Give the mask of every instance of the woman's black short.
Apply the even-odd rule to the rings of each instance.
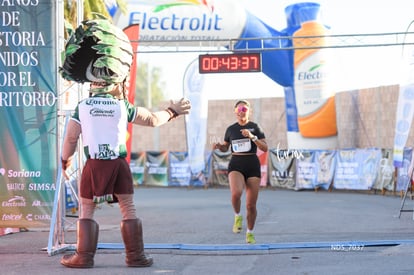
[[[256,177],[261,178],[261,169],[260,162],[256,154],[252,154],[254,155],[232,155],[228,167],[228,174],[232,171],[237,171],[243,174],[244,178],[246,179],[252,177]]]

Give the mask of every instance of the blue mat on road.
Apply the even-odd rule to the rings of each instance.
[[[327,242],[309,242],[287,243],[254,244],[160,244],[153,244],[149,243],[144,245],[145,249],[162,249],[185,250],[214,251],[239,250],[264,250],[287,249],[323,248],[328,248],[334,250],[357,250],[365,247],[382,246],[395,246],[403,244],[414,244],[414,240],[372,240],[370,241],[349,241]],[[124,249],[124,245],[121,243],[98,243],[98,249]]]

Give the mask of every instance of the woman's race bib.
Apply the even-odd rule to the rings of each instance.
[[[245,139],[232,140],[232,148],[233,152],[239,153],[244,152],[249,152],[251,149],[251,142],[249,138],[245,138]]]

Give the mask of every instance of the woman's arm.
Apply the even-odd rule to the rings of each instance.
[[[227,152],[229,148],[230,143],[229,143],[225,141],[222,143],[217,143],[213,144],[213,150],[217,149],[221,151],[222,152]]]
[[[268,151],[268,146],[265,139],[258,139],[257,136],[253,136],[251,139],[253,143],[254,142],[261,151],[266,152]]]

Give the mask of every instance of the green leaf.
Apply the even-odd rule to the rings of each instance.
[[[123,61],[127,63],[127,62],[132,61],[132,57],[130,53],[123,50],[117,47],[108,46],[108,45],[99,44],[92,47],[93,49],[97,50],[98,55],[99,54],[111,56],[111,57],[116,58]]]

